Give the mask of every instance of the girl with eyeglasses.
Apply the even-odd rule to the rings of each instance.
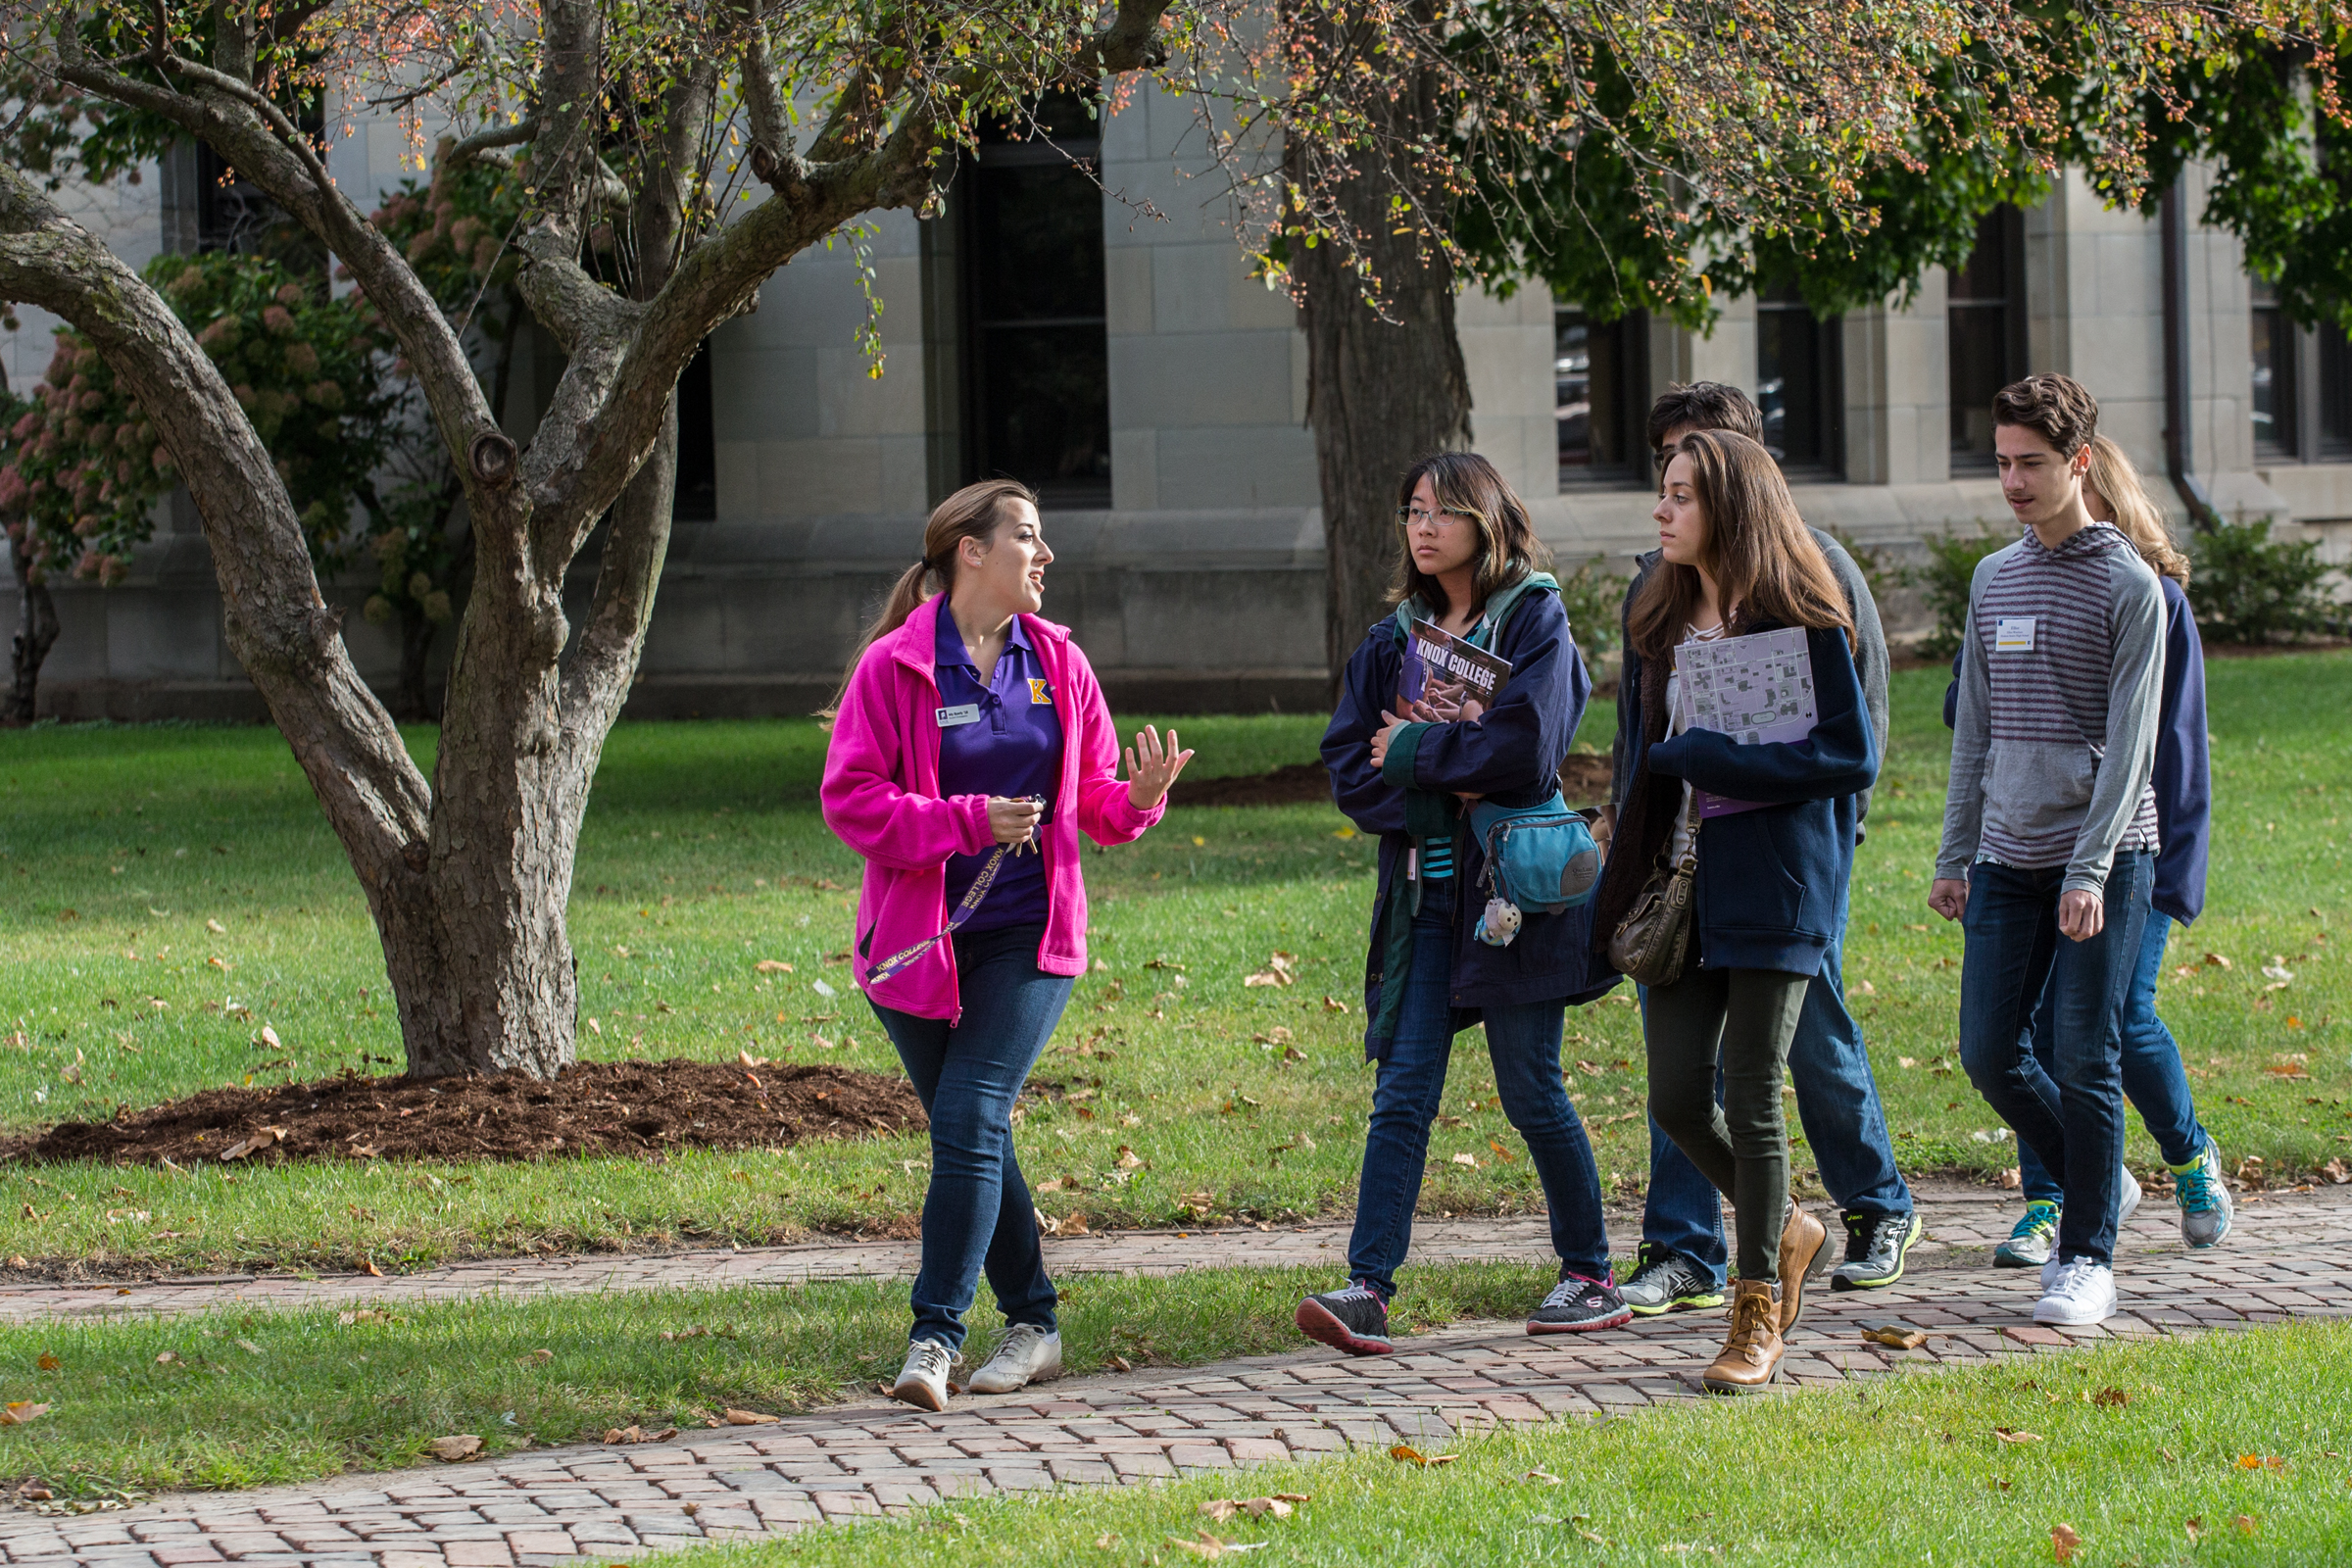
[[[1433,1123],[1439,1113],[1455,1035],[1481,1024],[1503,1110],[1525,1143],[1546,1198],[1560,1282],[1529,1315],[1530,1335],[1611,1328],[1631,1319],[1611,1276],[1598,1177],[1586,1132],[1563,1088],[1559,1056],[1564,1006],[1598,996],[1590,979],[1588,909],[1527,914],[1507,947],[1477,939],[1475,887],[1486,864],[1466,825],[1465,804],[1483,798],[1513,808],[1548,802],[1592,687],[1524,507],[1486,458],[1449,452],[1418,462],[1400,482],[1396,613],[1371,628],[1346,669],[1344,693],[1321,746],[1339,807],[1363,831],[1380,837],[1379,874],[1366,963],[1366,1054],[1378,1063],[1346,1287],[1305,1298],[1295,1315],[1304,1334],[1353,1355],[1390,1353],[1388,1310],[1409,1245]],[[1401,699],[1411,622],[1419,617],[1510,662],[1510,673],[1492,706],[1451,697],[1408,704]]]

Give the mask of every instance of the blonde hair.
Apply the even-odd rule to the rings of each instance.
[[[2086,478],[2105,504],[2115,526],[2131,541],[2153,570],[2173,578],[2184,588],[2189,580],[2190,560],[2174,545],[2159,511],[2147,495],[2136,468],[2128,456],[2112,439],[2102,435],[2093,439]]]
[[[902,627],[915,610],[938,593],[953,591],[961,541],[970,537],[987,545],[1000,525],[1010,519],[1012,504],[1025,501],[1034,511],[1039,502],[1034,492],[1020,481],[1003,478],[981,481],[958,490],[938,505],[927,521],[921,560],[906,568],[895,582],[880,613],[862,631],[831,702],[815,715],[829,722],[836,713],[858,665],[874,643]]]

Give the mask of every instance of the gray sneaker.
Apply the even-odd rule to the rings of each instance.
[[[975,1394],[1001,1394],[1014,1392],[1032,1383],[1052,1381],[1064,1375],[1059,1333],[1027,1324],[1008,1325],[984,1366],[965,1383],[967,1392]]]
[[[1993,1260],[1996,1267],[2007,1268],[2042,1267],[2052,1258],[2060,1213],[2060,1205],[2044,1200],[2029,1200],[2024,1214],[2013,1228],[2010,1237],[1995,1249]]]
[[[2233,1222],[2233,1201],[2229,1193],[2217,1145],[2209,1134],[2205,1149],[2186,1165],[2173,1167],[2184,1245],[2195,1250],[2215,1247],[2229,1234]]]
[[[932,1411],[945,1411],[948,1396],[947,1379],[956,1358],[955,1351],[937,1341],[917,1340],[910,1343],[906,1360],[892,1390],[893,1398]]]

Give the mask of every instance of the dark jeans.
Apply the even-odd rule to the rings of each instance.
[[[1350,1275],[1393,1297],[1396,1272],[1407,1254],[1432,1124],[1440,1111],[1452,1046],[1449,1007],[1454,880],[1426,883],[1421,909],[1414,921],[1412,957],[1395,1036],[1378,1071],[1349,1251]],[[1608,1247],[1596,1165],[1583,1125],[1563,1087],[1559,1058],[1564,1001],[1483,1007],[1485,1034],[1502,1109],[1526,1145],[1545,1195],[1554,1248],[1567,1272],[1597,1280],[1608,1280]]]
[[[2055,1256],[2111,1264],[2117,1218],[2123,1134],[2120,1043],[2125,1003],[2140,956],[2153,857],[2146,852],[2118,852],[2104,888],[2105,923],[2099,935],[2079,943],[2060,934],[2057,915],[2065,868],[2021,869],[1982,860],[1972,867],[1964,918],[1965,956],[1961,984],[1960,1054],[1972,1082],[2058,1183],[2064,1202]],[[2029,1047],[2031,1013],[2047,990],[2053,1060],[2048,1069]]]
[[[1840,943],[1834,941],[1807,989],[1788,1061],[1801,1125],[1825,1188],[1842,1210],[1877,1215],[1912,1213],[1915,1203],[1898,1168],[1863,1037],[1842,997]],[[1676,1252],[1722,1282],[1727,1255],[1717,1190],[1652,1118],[1650,1122],[1650,1175],[1642,1221],[1642,1242],[1651,1252]],[[1845,911],[1839,909],[1837,924],[1842,930]]]
[[[2151,910],[2146,917],[2137,959],[2132,975],[2120,1034],[2120,1076],[2123,1093],[2141,1117],[2167,1164],[2179,1167],[2205,1151],[2209,1137],[2196,1116],[2193,1097],[2177,1043],[2155,1009],[2155,994],[2172,926],[2169,916]],[[2054,992],[2047,986],[2034,1016],[2031,1048],[2045,1074],[2053,1071],[2055,1061]],[[2027,1199],[2062,1202],[2060,1185],[2029,1147],[2021,1146],[2019,1166]]]
[[[1790,1046],[1803,1008],[1811,977],[1775,970],[1692,968],[1672,985],[1645,988],[1642,998],[1651,1116],[1719,1194],[1733,1201],[1739,1278],[1769,1281],[1777,1277],[1779,1240],[1788,1200],[1788,1148],[1781,1093]]]
[[[1069,977],[1044,974],[1035,962],[1045,926],[1031,923],[954,937],[963,1013],[959,1025],[874,1005],[931,1120],[932,1171],[921,1221],[921,1263],[911,1293],[914,1322],[909,1339],[932,1339],[957,1349],[966,1337],[962,1317],[972,1304],[983,1268],[1006,1322],[1055,1329],[1057,1296],[1046,1274],[1032,1200],[1015,1157],[1009,1117],[1023,1084],[1059,1018],[1075,982]]]

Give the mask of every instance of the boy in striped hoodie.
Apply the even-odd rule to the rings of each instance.
[[[1983,1095],[2065,1189],[2057,1247],[2043,1271],[2036,1322],[2095,1324],[2115,1312],[2112,1253],[2119,1218],[2123,1117],[2120,1066],[2121,1017],[2145,920],[2159,833],[2151,778],[2161,698],[2165,618],[2159,581],[2118,528],[2090,518],[2082,497],[2097,416],[2096,401],[2071,377],[2043,373],[2010,385],[1993,400],[1997,458],[2004,493],[2024,535],[1979,564],[1971,587],[1944,827],[1929,905],[1966,929],[1960,1022],[1962,1063]],[[2028,1046],[2030,1015],[2047,983],[2054,1003],[2055,1072],[2044,1072]]]

